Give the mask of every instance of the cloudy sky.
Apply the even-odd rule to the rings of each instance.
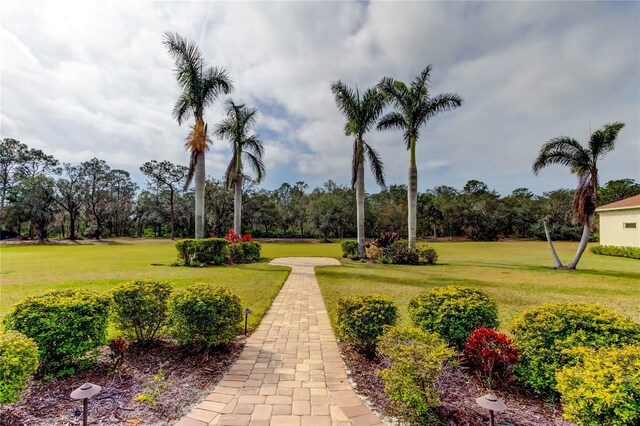
[[[145,160],[158,159],[187,165],[188,155],[182,146],[189,127],[177,125],[170,115],[179,91],[172,72],[173,64],[161,42],[164,31],[177,32],[197,42],[209,64],[227,68],[235,84],[232,100],[258,107],[261,114],[257,128],[266,148],[267,178],[262,186],[274,188],[286,181],[304,180],[313,187],[330,178],[345,185],[349,182],[352,140],[343,134],[344,119],[336,109],[329,84],[339,79],[365,90],[387,75],[409,82],[428,64],[433,64],[431,93],[456,92],[465,99],[464,107],[438,116],[423,127],[417,150],[420,191],[442,184],[461,188],[468,179],[479,179],[505,195],[522,186],[537,192],[576,185],[575,177],[562,167],[548,168],[535,178],[530,169],[539,147],[551,137],[567,135],[585,142],[591,130],[611,121],[626,122],[615,151],[601,162],[601,181],[640,176],[640,2],[234,2],[53,1],[1,0],[1,138],[11,137],[50,153],[63,162],[79,163],[95,156],[106,160],[113,168],[127,169],[140,184],[144,182],[138,169]],[[408,158],[399,131],[372,132],[365,137],[382,155],[389,183],[405,183]],[[207,174],[217,178],[224,172],[230,152],[225,142],[215,141],[207,157]],[[222,118],[224,97],[204,114],[212,125]],[[369,176],[366,187],[371,193],[379,191]]]

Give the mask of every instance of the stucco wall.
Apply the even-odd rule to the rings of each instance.
[[[599,212],[600,234],[600,245],[626,246],[640,247],[640,208],[636,209],[619,210]],[[623,225],[626,222],[636,223],[636,229],[625,229]]]

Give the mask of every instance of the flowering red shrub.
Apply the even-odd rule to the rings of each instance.
[[[240,236],[237,235],[233,229],[229,229],[228,233],[225,235],[225,239],[230,243],[228,244],[232,244],[241,242],[241,240]]]
[[[512,341],[508,336],[503,333],[499,333],[492,329],[481,326],[471,334],[466,344],[463,354],[466,365],[475,371],[482,383],[490,389],[496,385],[499,386],[504,384],[513,380],[512,368],[518,362],[518,358],[520,351],[512,346]]]
[[[244,242],[254,242],[254,237],[253,239],[252,234],[249,233],[242,236],[241,241]]]
[[[209,235],[210,238],[216,238],[215,235],[215,233],[214,232],[210,232]]]

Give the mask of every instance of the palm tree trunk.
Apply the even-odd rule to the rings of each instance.
[[[414,161],[412,162],[409,167],[408,204],[408,242],[411,247],[415,246],[416,242],[417,206],[417,167]]]
[[[204,206],[205,184],[205,152],[198,152],[196,156],[195,175],[194,174],[195,188],[195,238],[200,239],[204,238]]]
[[[239,237],[241,234],[241,220],[242,198],[242,183],[243,177],[241,172],[238,172],[236,176],[235,186],[234,201],[234,231]]]
[[[174,192],[173,188],[171,188],[170,193],[170,227],[171,225],[170,234],[170,239],[173,240],[175,239],[175,222],[174,201]]]
[[[556,268],[563,268],[563,266],[561,262],[553,245],[546,223],[546,221],[543,221],[543,225],[545,232],[546,237],[550,248],[551,253],[554,259],[556,266]]]
[[[360,258],[363,258],[365,253],[365,196],[364,173],[364,165],[363,161],[359,161],[357,172],[356,190],[357,208],[357,226],[358,248],[358,254]]]
[[[588,223],[584,224],[582,236],[577,250],[574,258],[566,267],[566,269],[576,269],[577,265],[581,258],[581,257],[587,246],[590,234],[590,229],[591,229],[590,225],[593,219],[593,215],[588,217]]]

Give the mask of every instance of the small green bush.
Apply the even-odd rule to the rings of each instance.
[[[226,239],[222,238],[208,238],[204,239],[187,239],[176,242],[176,248],[178,252],[178,263],[186,266],[190,266],[194,263],[198,265],[207,264],[221,265],[224,261],[227,255],[227,246],[229,245]]]
[[[241,243],[244,256],[246,262],[250,262],[259,261],[261,258],[261,244],[257,242],[251,241],[246,241]]]
[[[432,247],[431,247],[426,244],[416,244],[416,250],[418,254],[420,264],[424,264],[431,265],[437,261],[438,257],[437,251]]]
[[[384,327],[396,324],[398,314],[398,308],[392,299],[378,295],[369,295],[367,296],[350,296],[339,299],[337,309],[337,323],[339,335],[347,342],[353,345],[359,350],[369,356],[374,354],[378,337],[382,334]]]
[[[358,249],[358,242],[354,240],[345,240],[341,242],[341,246],[343,254],[343,257],[347,257],[351,259],[357,259],[359,254]]]
[[[134,281],[120,285],[111,290],[114,302],[113,307],[114,320],[119,329],[124,332],[127,337],[134,337],[138,342],[147,343],[153,340],[160,329],[165,325],[168,315],[168,301],[173,288],[168,283],[151,281]]]
[[[231,263],[236,264],[240,264],[245,263],[245,254],[243,248],[243,243],[235,243],[229,245],[227,249],[229,259],[230,259]]]
[[[585,426],[632,426],[640,424],[640,346],[626,346],[619,348],[604,348],[596,351],[583,348],[573,351],[573,355],[582,359],[572,366],[566,366],[556,374],[557,388],[561,395],[565,418]]]
[[[7,333],[0,335],[0,404],[8,404],[16,402],[25,388],[27,380],[34,374],[38,367],[38,348],[35,341],[18,332],[12,331],[8,331]]]
[[[520,363],[515,366],[516,377],[530,387],[535,393],[554,396],[556,391],[556,373],[564,366],[570,364],[571,358],[569,350],[579,347],[599,348],[629,344],[636,344],[640,342],[640,326],[610,310],[597,305],[573,304],[547,304],[524,312],[513,320],[512,331],[516,345],[521,351]]]
[[[436,332],[446,341],[458,350],[462,350],[466,342],[475,329],[482,325],[488,328],[496,328],[498,324],[498,315],[496,302],[483,292],[475,289],[448,286],[434,288],[427,292],[416,296],[409,301],[409,314],[414,324],[425,331]]]
[[[591,247],[591,251],[595,254],[622,257],[634,259],[640,259],[640,248],[636,247],[614,246],[600,245]]]
[[[89,351],[105,344],[109,312],[112,299],[109,295],[89,291],[75,290],[63,290],[50,292],[40,296],[26,298],[13,307],[3,321],[7,329],[18,331],[33,339],[38,346],[40,360],[47,369],[52,371],[61,372],[62,368],[69,367]],[[73,373],[73,368],[68,368],[61,373]]]
[[[377,373],[385,383],[385,391],[393,401],[400,405],[401,411],[409,420],[413,424],[440,424],[433,410],[440,404],[436,385],[443,367],[455,354],[436,333],[428,333],[414,327],[389,327],[381,337],[378,346],[379,353],[389,359],[391,365]]]
[[[191,345],[200,349],[226,344],[234,340],[240,330],[240,324],[243,318],[240,298],[234,293],[224,288],[209,284],[196,284],[177,294],[171,300],[170,305],[174,332],[179,343]]]

